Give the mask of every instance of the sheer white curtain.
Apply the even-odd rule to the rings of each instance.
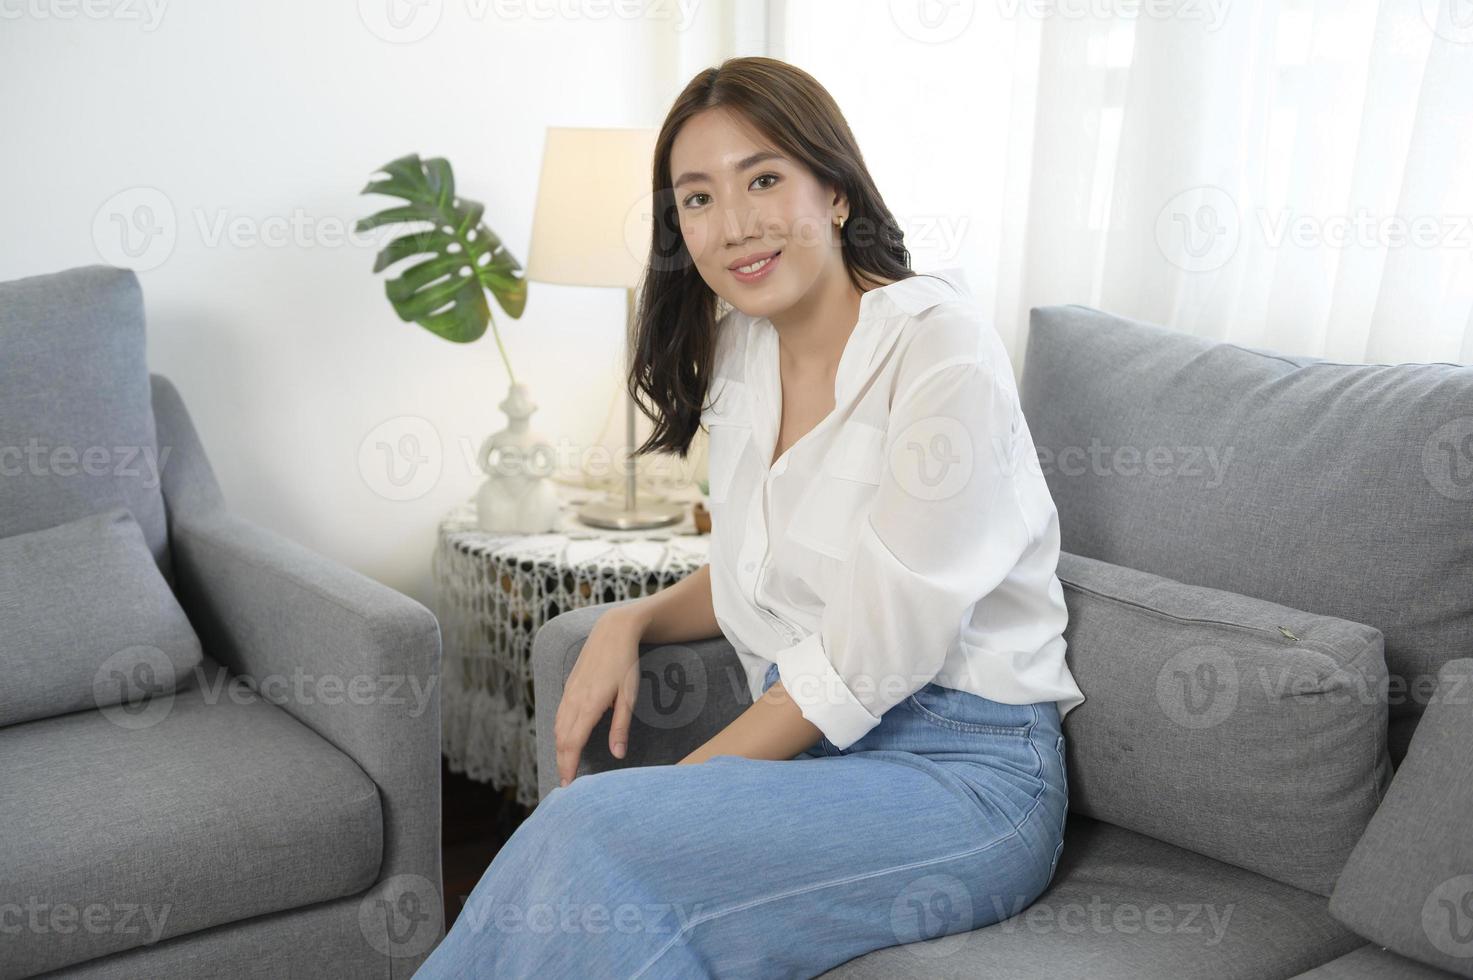
[[[904,226],[916,269],[963,268],[974,293],[989,304],[1019,371],[1031,306],[1077,302],[1215,339],[1350,362],[1473,361],[1473,0],[772,0],[757,7],[765,52],[804,67],[834,93],[854,129],[879,187]]]

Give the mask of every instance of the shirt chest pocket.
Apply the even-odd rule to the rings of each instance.
[[[794,509],[788,534],[795,542],[834,559],[845,561],[851,556],[859,533],[859,521],[863,519],[881,481],[884,463],[884,429],[861,421],[851,420],[844,423],[821,462],[816,476],[803,493]]]
[[[745,383],[719,377],[714,379],[710,393],[711,405],[702,412],[701,421],[708,429],[708,495],[713,505],[724,503],[728,497],[733,478],[750,441],[752,430]]]

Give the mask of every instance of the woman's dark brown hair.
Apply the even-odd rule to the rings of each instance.
[[[803,163],[820,180],[842,189],[849,207],[841,232],[842,256],[850,279],[858,289],[914,276],[901,230],[878,193],[851,130],[830,94],[808,73],[784,61],[763,57],[732,58],[696,75],[677,98],[658,133],[653,164],[654,219],[651,247],[629,340],[632,357],[626,383],[630,395],[654,424],[653,432],[636,453],[675,452],[683,459],[699,426],[700,410],[707,392],[715,349],[718,297],[703,280],[683,241],[670,167],[672,146],[687,119],[716,106],[739,114],[788,158]]]

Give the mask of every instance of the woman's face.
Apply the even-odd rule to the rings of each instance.
[[[676,209],[684,242],[706,284],[717,294],[750,317],[770,316],[792,307],[828,276],[844,274],[835,217],[847,213],[846,201],[822,183],[799,161],[785,158],[750,129],[738,115],[716,107],[690,118],[677,136],[671,150],[671,175]],[[776,253],[775,259],[749,273],[733,268]]]

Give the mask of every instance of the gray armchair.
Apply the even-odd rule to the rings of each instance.
[[[437,620],[422,604],[229,512],[179,393],[164,376],[147,373],[141,292],[131,271],[92,266],[0,284],[0,445],[99,447],[133,457],[135,465],[8,470],[0,487],[0,538],[44,528],[125,503],[143,528],[155,559],[199,638],[204,658],[157,724],[126,731],[94,708],[0,728],[0,907],[27,909],[0,938],[0,976],[135,977],[410,977],[444,933],[440,856],[440,635]]]

